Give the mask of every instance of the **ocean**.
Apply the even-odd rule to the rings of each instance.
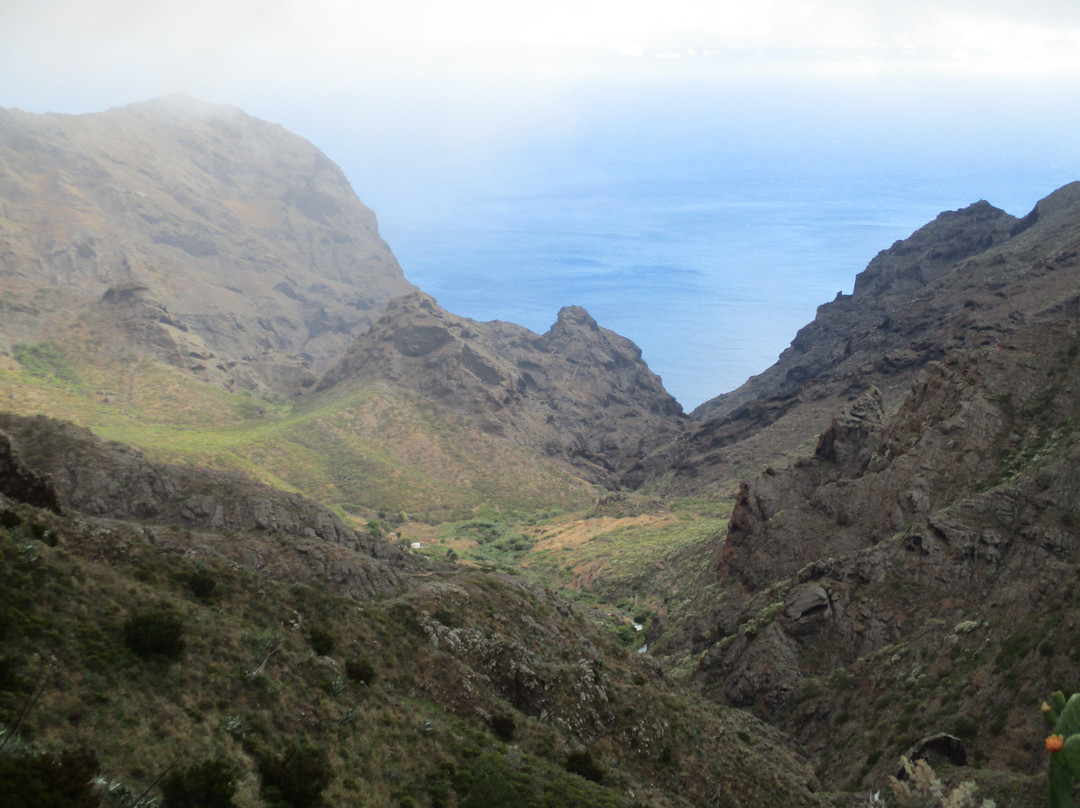
[[[820,107],[791,91],[766,103],[744,86],[737,92],[631,93],[591,106],[578,99],[572,119],[468,138],[451,122],[439,138],[423,126],[333,152],[363,200],[377,212],[381,230],[409,278],[453,313],[479,320],[509,320],[543,334],[564,305],[583,305],[599,324],[635,341],[647,362],[687,411],[768,368],[825,301],[852,290],[855,277],[877,253],[945,211],[984,199],[1021,217],[1041,198],[1080,175],[1080,146],[1062,132],[1069,119],[1038,128],[982,108],[941,120],[947,99],[919,106],[907,119],[870,94]]]

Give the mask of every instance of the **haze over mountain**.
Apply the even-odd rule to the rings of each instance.
[[[377,316],[391,298],[412,290],[389,248],[379,237],[374,214],[359,202],[341,171],[313,146],[290,133],[231,108],[176,96],[90,115],[31,115],[9,109],[0,113],[0,154],[3,160],[0,247],[4,268],[1,308],[7,347],[14,341],[39,341],[54,333],[57,319],[78,323],[101,339],[124,345],[136,355],[149,354],[219,384],[289,394],[311,384]]]

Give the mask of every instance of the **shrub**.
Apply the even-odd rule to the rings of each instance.
[[[322,793],[331,781],[331,769],[324,751],[305,745],[291,748],[278,757],[259,756],[257,760],[263,783],[263,796],[267,803],[278,808],[312,808],[323,805]]]
[[[509,742],[513,740],[516,730],[516,722],[512,713],[500,713],[492,716],[490,720],[490,725],[496,736],[501,740],[505,742]]]
[[[6,510],[0,513],[0,527],[9,528],[13,528],[18,527],[22,522],[22,518],[15,512],[10,510]]]
[[[194,596],[200,600],[208,600],[213,594],[216,588],[217,582],[215,578],[208,572],[202,569],[194,571],[188,578],[187,583],[188,589]]]
[[[98,808],[101,799],[93,791],[92,780],[97,768],[97,759],[90,751],[66,752],[59,756],[51,754],[37,755],[7,755],[0,758],[0,793],[5,804],[22,808]]]
[[[370,685],[375,682],[377,675],[374,666],[369,660],[362,658],[354,658],[347,661],[345,667],[347,677],[351,680],[359,682],[366,685]]]
[[[234,808],[235,804],[233,800],[237,787],[237,772],[233,765],[226,761],[218,759],[206,761],[169,774],[163,781],[162,791],[166,808]]]
[[[460,772],[455,779],[456,789],[461,797],[458,804],[464,808],[493,808],[497,806],[516,806],[525,804],[525,795],[513,779],[513,774],[502,760],[492,755],[486,755],[474,763],[471,767]]]
[[[593,759],[591,753],[587,750],[580,750],[572,753],[568,756],[565,767],[567,771],[581,776],[591,781],[598,783],[603,780],[603,772]]]
[[[123,632],[125,644],[134,652],[144,658],[160,657],[172,660],[178,659],[184,649],[184,627],[182,617],[168,606],[159,605],[151,610],[137,614],[128,619],[124,625]]]
[[[432,614],[432,618],[443,625],[450,628],[454,628],[459,626],[460,622],[455,615],[444,607],[438,607]]]
[[[310,630],[308,639],[312,650],[319,656],[328,656],[333,652],[335,645],[335,638],[328,632],[322,629],[315,627]]]

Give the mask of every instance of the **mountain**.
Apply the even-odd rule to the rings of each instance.
[[[151,356],[215,385],[288,395],[311,385],[377,317],[390,299],[413,290],[378,231],[374,214],[359,202],[341,171],[311,144],[288,132],[235,109],[175,96],[89,115],[39,115],[0,109],[0,319],[3,323],[0,347],[54,340],[58,321],[80,332],[80,344],[98,343],[111,355]]]
[[[949,760],[994,770],[1040,771],[1045,761],[1032,750],[1043,721],[1032,705],[1058,689],[1073,690],[1080,609],[1075,583],[1080,572],[1080,543],[1077,532],[1080,383],[1080,185],[1072,184],[1043,199],[1026,219],[1011,222],[983,203],[940,219],[878,257],[856,283],[856,300],[828,303],[777,364],[738,394],[757,387],[770,398],[708,421],[697,435],[742,423],[749,440],[778,442],[785,419],[806,428],[820,419],[822,407],[845,397],[809,444],[799,435],[785,446],[791,457],[742,478],[727,528],[714,535],[709,553],[709,589],[684,627],[698,661],[692,677],[702,691],[723,702],[748,708],[792,735],[829,773],[825,780],[834,787],[889,775],[900,755],[934,739]],[[811,368],[810,377],[794,385],[800,368]],[[756,412],[760,418],[756,435],[747,426]]]
[[[224,410],[261,412],[286,400],[305,406],[380,386],[389,396],[412,395],[472,429],[557,462],[567,472],[608,487],[682,429],[683,413],[630,341],[602,327],[583,309],[568,305],[548,333],[540,336],[510,323],[480,323],[451,315],[409,284],[376,227],[374,214],[360,203],[339,169],[307,141],[235,109],[174,96],[89,116],[36,115],[0,110],[0,350],[29,372],[77,385],[78,407],[30,388],[21,396],[12,384],[11,406],[66,419],[108,421],[174,401],[172,419],[186,420],[223,409],[200,385],[253,396]],[[417,509],[415,497],[362,503],[369,508]],[[388,458],[383,457],[358,459],[364,466],[381,465]],[[99,414],[102,399],[111,406],[108,418]],[[393,447],[388,454],[412,453],[411,447]],[[458,503],[447,501],[438,510],[453,511]]]
[[[641,358],[641,351],[633,342],[602,327],[581,307],[564,307],[550,330],[542,336],[511,323],[474,321],[445,312],[431,296],[418,292],[391,302],[381,319],[369,331],[359,337],[339,363],[329,370],[317,387],[325,391],[350,380],[362,385],[383,384],[424,397],[488,433],[498,435],[521,447],[564,460],[594,482],[615,486],[621,473],[678,432],[684,417],[680,406]]]
[[[1080,620],[1077,464],[1080,460],[1080,183],[1057,190],[1019,220],[983,201],[940,217],[875,257],[847,294],[823,305],[772,368],[685,417],[630,341],[601,327],[584,309],[567,305],[547,333],[455,316],[407,282],[344,178],[312,145],[235,110],[174,98],[78,118],[0,112],[0,667],[0,783],[44,789],[47,782],[84,786],[93,768],[133,789],[188,788],[232,771],[239,804],[657,806],[867,804],[905,755],[929,758],[951,785],[970,780],[1001,805],[1038,805],[1046,788],[1038,704],[1055,690],[1076,691]],[[119,806],[111,788],[98,784],[98,802]]]
[[[774,365],[733,392],[708,401],[690,414],[699,424],[660,451],[626,481],[637,487],[652,479],[666,479],[669,491],[691,492],[754,470],[752,466],[785,461],[797,447],[810,448],[835,411],[872,385],[880,390],[886,410],[899,405],[918,370],[956,350],[992,346],[1028,322],[1065,317],[1075,304],[1076,286],[1069,270],[1075,245],[1080,184],[1070,184],[1043,200],[1024,219],[1017,219],[984,202],[946,213],[878,255],[856,279],[853,295],[841,295],[820,307],[814,321],[803,328]]]

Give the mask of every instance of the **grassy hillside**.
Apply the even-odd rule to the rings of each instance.
[[[593,489],[557,464],[447,418],[425,401],[386,389],[356,388],[341,390],[296,404],[218,389],[151,359],[128,365],[94,349],[92,341],[75,346],[67,342],[14,347],[12,355],[0,358],[0,386],[6,393],[0,406],[18,413],[50,415],[90,427],[101,436],[138,446],[160,459],[239,470],[272,485],[299,492],[365,522],[378,511],[407,512],[415,521],[434,522],[464,518],[485,502],[510,510],[535,510],[556,506],[567,510],[585,507],[595,499]]]
[[[607,627],[520,577],[471,569],[432,570],[398,593],[358,604],[325,588],[263,577],[207,554],[169,553],[150,543],[139,526],[64,517],[23,506],[8,506],[0,528],[0,721],[15,737],[0,754],[0,777],[32,779],[36,761],[59,761],[54,770],[73,774],[79,752],[114,790],[103,804],[122,806],[124,793],[160,797],[163,783],[191,791],[206,780],[234,779],[236,804],[451,806],[817,805],[805,765],[787,751],[779,736],[746,714],[710,704],[665,680],[646,658],[626,651]],[[244,535],[218,536],[218,542],[244,543]]]

